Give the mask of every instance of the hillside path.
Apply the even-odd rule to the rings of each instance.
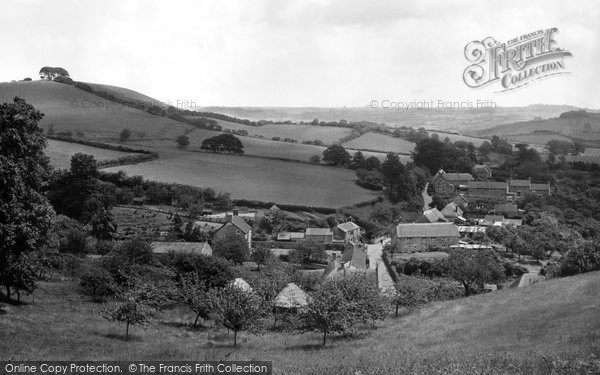
[[[432,201],[432,197],[428,194],[427,190],[429,183],[425,185],[425,187],[422,192],[423,201],[424,203],[423,212],[429,210],[429,205]]]
[[[394,288],[394,283],[382,259],[382,252],[383,246],[392,240],[388,238],[389,239],[384,240],[384,243],[372,244],[367,244],[367,256],[369,260],[369,269],[377,269],[378,283],[381,292],[391,288]]]

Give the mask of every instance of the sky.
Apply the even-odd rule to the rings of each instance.
[[[174,0],[84,0],[21,0],[4,3],[0,15],[0,52],[0,82],[36,77],[41,66],[58,66],[66,68],[74,80],[108,84],[129,88],[169,103],[188,102],[198,106],[338,107],[361,107],[379,103],[402,103],[422,101],[467,102],[490,101],[499,106],[523,106],[531,104],[564,104],[600,109],[600,0],[563,1],[559,0],[480,1],[466,0],[434,1],[274,0],[196,1]],[[462,73],[469,64],[464,55],[465,46],[472,41],[492,37],[503,42],[533,31],[552,27],[560,29],[555,39],[559,47],[570,51],[574,56],[564,60],[568,74],[539,80],[521,89],[499,93],[499,83],[476,89],[466,87]]]

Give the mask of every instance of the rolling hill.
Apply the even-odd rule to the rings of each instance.
[[[119,337],[123,328],[100,317],[101,306],[76,293],[76,282],[40,283],[40,290],[36,292],[35,303],[9,307],[7,315],[0,316],[0,329],[9,340],[0,340],[0,357],[18,360],[36,359],[57,360],[214,360],[225,358],[234,361],[256,359],[273,361],[274,373],[291,374],[548,374],[598,373],[600,369],[600,271],[577,276],[552,280],[519,289],[510,289],[451,301],[430,303],[419,311],[396,319],[388,319],[375,330],[369,329],[355,339],[335,339],[324,349],[319,349],[320,335],[316,333],[267,332],[259,336],[243,333],[239,349],[231,348],[231,337],[217,328],[193,329],[185,324],[193,320],[193,314],[185,309],[171,309],[157,314],[157,325],[144,329],[134,328],[134,339],[126,342]]]

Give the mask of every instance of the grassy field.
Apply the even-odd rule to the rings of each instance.
[[[487,139],[468,136],[464,135],[439,132],[430,131],[429,134],[438,134],[440,140],[442,141],[447,137],[449,138],[451,142],[461,141],[470,142],[476,147],[479,147],[483,142],[487,140]]]
[[[413,151],[415,144],[407,141],[403,139],[375,133],[366,133],[357,138],[351,140],[343,144],[344,147],[356,149],[373,150],[384,152],[393,152],[405,154],[409,154]]]
[[[139,154],[111,150],[94,147],[68,142],[57,141],[49,139],[45,152],[50,159],[52,166],[56,168],[69,168],[70,164],[71,156],[77,153],[83,153],[93,155],[97,161],[103,161],[114,160],[124,156],[139,155]]]
[[[0,331],[11,340],[0,340],[0,357],[18,360],[257,360],[273,361],[275,374],[535,374],[584,373],[584,364],[576,360],[596,361],[595,369],[588,368],[586,373],[596,373],[600,368],[600,318],[600,272],[535,284],[521,289],[510,289],[453,301],[431,303],[418,312],[384,322],[375,329],[367,329],[354,339],[333,338],[325,349],[320,349],[320,334],[267,333],[258,337],[243,332],[238,349],[231,348],[231,338],[223,329],[209,328],[195,330],[189,327],[194,315],[181,307],[157,314],[157,324],[146,329],[133,328],[133,340],[123,340],[124,327],[102,319],[99,313],[102,307],[76,294],[77,288],[74,282],[41,283],[35,297],[35,303],[8,307],[6,315],[0,316]]]
[[[87,138],[105,140],[118,140],[121,129],[128,128],[132,131],[132,139],[144,138],[157,139],[166,138],[173,139],[183,133],[185,129],[193,129],[191,125],[180,123],[164,117],[159,117],[103,99],[95,95],[65,84],[45,81],[31,81],[33,82],[0,83],[0,102],[12,101],[15,95],[25,99],[46,115],[39,124],[43,129],[47,129],[50,124],[54,124],[54,132],[67,131],[75,132],[82,131]]]
[[[188,152],[179,157],[160,159],[149,162],[104,169],[112,172],[122,170],[129,175],[140,175],[147,179],[165,182],[177,182],[183,184],[202,187],[211,187],[219,192],[229,192],[234,199],[247,199],[286,204],[336,208],[377,198],[379,194],[361,188],[354,183],[355,175],[351,170],[260,158],[242,156]]]
[[[508,140],[512,142],[521,143],[541,145],[545,145],[548,141],[553,140],[561,140],[572,141],[569,137],[563,135],[550,133],[535,133],[531,134],[519,134],[509,135],[503,136]]]
[[[262,137],[270,141],[274,137],[278,137],[282,139],[287,138],[297,140],[298,142],[320,140],[325,144],[331,144],[352,133],[350,128],[323,126],[302,125],[290,124],[270,124],[259,126],[252,126],[220,120],[216,120],[224,129],[237,130],[246,130],[250,136]]]

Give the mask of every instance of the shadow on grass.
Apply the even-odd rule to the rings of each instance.
[[[205,332],[209,330],[211,328],[206,326],[198,324],[195,326],[189,323],[185,322],[163,321],[162,320],[159,324],[163,326],[180,329],[184,329],[191,332]]]
[[[102,334],[102,336],[109,339],[122,341],[125,342],[132,342],[141,341],[141,339],[135,336],[130,334],[128,338],[123,334],[110,333],[108,334]]]

